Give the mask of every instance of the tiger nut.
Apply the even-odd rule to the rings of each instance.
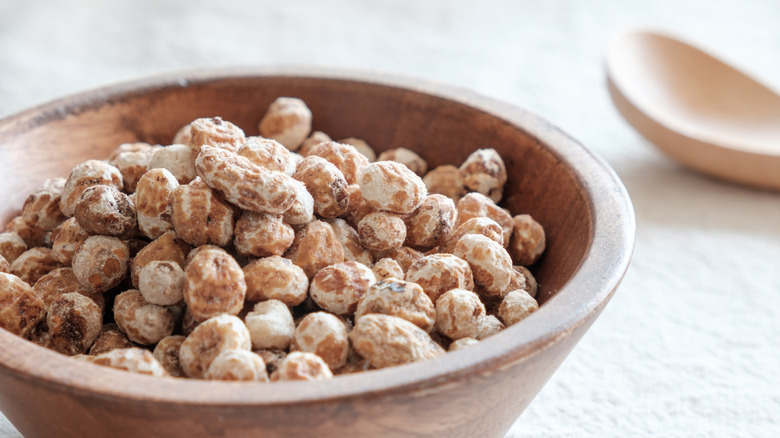
[[[185,144],[180,144],[176,143],[169,146],[163,147],[155,150],[147,164],[147,170],[164,169],[170,172],[176,179],[179,184],[187,184],[193,180],[197,175],[191,149]]]
[[[182,185],[173,190],[170,196],[171,218],[174,229],[179,238],[185,242],[196,246],[210,244],[221,246],[227,246],[233,237],[234,225],[234,211],[232,207],[222,202],[199,177],[186,185]]]
[[[415,248],[430,249],[443,243],[453,231],[456,217],[456,207],[452,200],[443,195],[435,194],[429,194],[421,205],[410,215],[404,219],[407,228],[405,244]]]
[[[481,333],[486,313],[485,307],[477,294],[471,291],[460,289],[452,289],[442,294],[436,301],[436,319],[435,326],[438,332],[454,340],[468,337],[475,338]]]
[[[52,234],[52,252],[59,262],[65,265],[71,265],[74,255],[87,239],[90,235],[78,223],[75,217],[72,217],[63,222],[56,232]]]
[[[395,316],[404,319],[429,332],[433,329],[436,315],[434,305],[431,299],[427,296],[418,284],[390,278],[371,285],[359,300],[355,313],[355,321],[369,314],[382,314]]]
[[[173,191],[178,187],[179,183],[174,175],[166,169],[158,168],[147,172],[138,181],[134,199],[137,212],[137,220],[140,231],[147,237],[151,239],[156,239],[166,232],[173,229],[169,200]]]
[[[498,206],[488,197],[478,193],[469,193],[460,199],[457,205],[457,215],[456,228],[470,219],[476,217],[486,217],[492,219],[502,227],[503,233],[503,246],[508,247],[514,224],[511,214],[505,209]]]
[[[289,354],[283,359],[271,376],[271,381],[298,381],[302,380],[307,381],[329,379],[333,377],[332,372],[322,358],[313,353],[296,351]]]
[[[309,289],[309,294],[318,305],[329,312],[339,315],[350,315],[354,313],[361,298],[376,280],[372,271],[364,265],[353,261],[348,261],[323,268],[313,277]]]
[[[407,235],[407,228],[402,218],[397,215],[383,211],[379,211],[367,214],[358,224],[357,230],[359,235],[361,244],[368,249],[375,252],[385,251],[400,248],[406,239]]]
[[[109,367],[134,373],[162,377],[169,375],[150,351],[135,347],[128,348],[118,348],[98,355],[90,362],[94,364]]]
[[[173,335],[162,338],[156,345],[153,351],[153,355],[165,370],[169,374],[174,377],[184,377],[185,375],[180,363],[179,356],[179,352],[182,344],[186,338],[185,336],[177,335]]]
[[[192,152],[192,157],[197,157],[204,145],[227,150],[235,153],[245,143],[245,134],[239,127],[228,121],[224,120],[220,117],[214,117],[212,118],[200,118],[195,120],[190,123],[190,138],[189,145]]]
[[[60,295],[51,304],[47,316],[47,324],[53,347],[56,351],[68,355],[83,354],[87,351],[99,334],[102,327],[102,311],[93,300],[79,293],[71,292]]]
[[[265,257],[275,255],[282,255],[292,245],[295,235],[293,228],[282,220],[282,216],[246,211],[236,220],[234,245],[239,254],[260,257]]]
[[[156,260],[148,263],[140,270],[138,281],[138,288],[141,294],[146,301],[152,304],[162,306],[170,306],[179,303],[183,300],[183,294],[187,281],[186,276],[181,266],[176,262],[165,260]]]
[[[258,130],[263,137],[274,139],[292,151],[297,150],[310,133],[312,122],[312,114],[303,100],[291,97],[279,97],[269,105],[267,111],[261,120],[258,125]]]
[[[333,164],[321,157],[310,155],[298,165],[293,178],[303,183],[313,198],[314,204],[314,212],[321,217],[330,218],[338,217],[347,211],[349,200],[348,184],[342,172]]]
[[[371,206],[377,209],[400,214],[408,214],[413,212],[424,200],[427,195],[427,190],[421,178],[402,164],[390,161],[378,161],[367,165],[358,178],[358,182],[362,196]]]
[[[51,249],[43,247],[36,247],[26,251],[16,258],[10,266],[10,272],[29,284],[33,285],[42,277],[49,272],[60,267],[60,263],[54,256]]]
[[[349,351],[349,340],[346,326],[338,317],[326,312],[313,312],[305,316],[299,323],[294,334],[291,345],[291,351],[302,351],[316,354],[327,364],[330,370],[335,370],[345,365]]]
[[[113,311],[116,324],[128,337],[132,341],[138,344],[145,345],[155,344],[165,337],[172,334],[175,324],[174,314],[166,307],[148,303],[138,290],[130,289],[117,295],[114,302]]]
[[[269,381],[266,369],[266,365],[261,356],[251,351],[240,349],[228,349],[220,352],[209,365],[204,378],[210,380],[239,381]]]
[[[290,177],[294,174],[296,167],[296,162],[291,152],[276,140],[259,137],[248,137],[245,142],[238,151],[238,154],[248,159],[254,164],[272,171],[282,172]]]
[[[463,185],[468,189],[482,194],[490,198],[495,202],[499,202],[503,194],[503,187],[507,180],[507,174],[504,162],[498,153],[493,149],[480,149],[472,152],[462,164],[459,169]]]
[[[454,249],[453,254],[468,262],[471,269],[475,283],[483,289],[479,291],[489,297],[503,297],[511,290],[524,287],[524,277],[512,268],[512,262],[511,258],[504,248],[496,242],[482,235],[476,234],[469,234],[462,237]]]
[[[508,249],[512,258],[516,264],[524,266],[529,266],[536,262],[544,250],[546,245],[544,228],[528,214],[514,216],[513,220],[514,224],[512,235]]]
[[[376,314],[370,314],[356,320],[354,328],[349,335],[353,348],[375,368],[382,368],[435,358],[445,353],[444,349],[430,338],[429,334],[407,320],[392,315]]]
[[[233,257],[223,250],[213,249],[198,252],[188,263],[185,270],[187,282],[184,291],[184,298],[189,310],[196,319],[203,320],[224,313],[235,315],[243,308],[247,288],[244,274],[240,266]]]
[[[116,237],[104,236],[90,236],[83,244],[73,258],[73,271],[80,284],[92,292],[105,292],[117,285],[124,279],[128,271],[129,251],[127,245]]]
[[[442,165],[437,167],[425,174],[423,181],[429,193],[446,195],[456,203],[468,192],[463,186],[459,169],[451,165]]]
[[[331,141],[318,144],[311,148],[307,156],[318,156],[323,158],[334,165],[340,170],[348,185],[357,184],[357,179],[363,169],[369,162],[365,155],[361,154],[356,148],[351,145]]]
[[[74,167],[71,172],[62,190],[60,201],[60,208],[63,214],[68,217],[72,217],[75,211],[76,205],[83,191],[90,186],[99,185],[108,185],[118,190],[122,190],[124,186],[121,172],[115,167],[102,161],[94,160],[89,160]]]
[[[404,165],[417,175],[421,177],[425,175],[428,167],[426,161],[416,153],[406,148],[396,148],[387,150],[379,154],[376,161],[392,161],[400,163]]]
[[[0,234],[0,256],[3,256],[9,264],[14,262],[20,255],[27,251],[28,247],[24,240],[15,232],[7,231]]]
[[[14,275],[6,273],[0,273],[0,327],[22,337],[27,337],[35,328],[38,323],[46,317],[45,304],[37,295],[29,284]]]
[[[74,210],[74,216],[83,230],[90,234],[113,236],[124,238],[131,237],[135,232],[137,224],[135,207],[129,196],[110,186],[104,185],[94,185],[83,190]]]
[[[297,233],[292,245],[285,256],[298,266],[302,268],[308,278],[312,278],[319,270],[327,266],[344,261],[344,251],[331,226],[325,222],[316,220],[309,223]]]
[[[538,309],[538,302],[524,290],[513,290],[504,297],[499,307],[498,315],[501,320],[507,327],[517,323]]]
[[[60,209],[60,200],[65,183],[65,179],[61,178],[47,179],[40,188],[28,196],[24,203],[21,215],[30,226],[46,230],[51,230],[64,221],[66,218]]]
[[[295,306],[302,303],[306,297],[309,284],[308,278],[302,268],[294,264],[288,259],[278,256],[270,256],[253,261],[243,268],[247,287],[246,300],[252,302],[275,299],[280,301],[289,306]]]
[[[246,325],[250,335],[252,348],[257,349],[277,349],[282,350],[287,349],[291,341],[295,331],[295,326],[292,315],[289,309],[283,302],[271,298],[270,300],[259,302],[253,308],[245,317]]]
[[[221,314],[210,318],[197,325],[181,344],[179,352],[179,360],[183,371],[186,376],[193,378],[204,378],[209,366],[216,357],[223,351],[231,349],[251,350],[251,342],[249,332],[246,326],[238,317],[226,314]]]
[[[456,256],[449,254],[440,253],[425,256],[411,264],[406,273],[405,280],[420,285],[434,303],[442,294],[452,289],[464,289],[473,292],[475,285],[471,269],[466,261]]]

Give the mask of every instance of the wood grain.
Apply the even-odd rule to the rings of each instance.
[[[533,269],[539,282],[541,309],[522,323],[467,349],[432,361],[313,383],[283,382],[272,385],[156,379],[78,362],[44,349],[0,330],[0,409],[25,436],[219,436],[502,436],[527,406],[606,305],[627,269],[633,247],[634,219],[629,197],[614,173],[597,157],[551,124],[523,110],[458,89],[408,79],[339,71],[233,70],[154,78],[79,95],[39,107],[0,122],[0,226],[16,215],[27,194],[49,176],[66,176],[71,166],[89,158],[103,158],[121,142],[169,143],[176,130],[196,117],[221,115],[253,135],[267,105],[278,96],[302,97],[314,113],[314,127],[336,138],[361,137],[378,150],[407,146],[425,157],[430,168],[447,163],[458,165],[474,148],[493,147],[505,158],[509,176],[504,205],[514,213],[529,213],[546,227],[548,251]]]

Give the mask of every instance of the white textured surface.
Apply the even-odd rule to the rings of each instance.
[[[602,63],[603,47],[612,31],[624,25],[645,24],[676,31],[780,88],[780,3],[775,0],[650,0],[398,1],[179,1],[0,0],[0,117],[67,94],[141,76],[197,67],[274,64],[306,64],[374,69],[456,84],[525,107],[553,121],[607,160],[623,179],[635,203],[638,231],[634,261],[620,290],[597,322],[511,430],[509,436],[599,436],[780,436],[780,195],[732,186],[691,174],[658,153],[619,118],[606,93]],[[0,418],[0,436],[15,436],[14,429]]]

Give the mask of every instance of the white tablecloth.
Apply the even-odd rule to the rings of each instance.
[[[126,0],[118,1],[1,0],[0,5],[0,117],[55,98],[102,85],[175,70],[221,66],[293,64],[374,69],[458,85],[521,106],[546,117],[606,159],[625,182],[636,208],[638,231],[634,261],[618,293],[597,322],[511,430],[508,436],[780,436],[780,194],[747,189],[705,178],[681,168],[640,137],[618,116],[606,92],[602,58],[608,36],[620,26],[642,24],[673,31],[706,47],[780,89],[780,3],[776,0],[651,0],[395,1],[204,1]],[[17,436],[15,429],[0,416],[0,436]]]

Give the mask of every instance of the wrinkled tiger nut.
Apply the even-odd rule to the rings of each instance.
[[[360,239],[361,244],[368,249],[375,252],[387,251],[393,249],[401,248],[407,236],[407,228],[402,218],[397,215],[383,211],[378,211],[366,215],[358,224],[357,229]]]
[[[359,184],[352,184],[347,187],[349,200],[346,212],[342,217],[352,226],[356,228],[361,219],[368,214],[379,210],[371,206],[363,197]]]
[[[134,346],[124,333],[114,324],[106,324],[101,328],[100,332],[95,340],[89,350],[89,354],[95,356],[116,349],[129,348]]]
[[[193,316],[200,321],[224,313],[237,315],[243,306],[247,289],[244,274],[240,266],[233,257],[223,250],[213,249],[208,249],[198,252],[188,263],[185,270],[186,276],[186,286],[184,290],[184,299]]]
[[[424,256],[423,253],[407,246],[403,246],[401,247],[379,252],[376,256],[375,259],[388,258],[396,261],[404,271],[407,271],[412,264]]]
[[[303,183],[296,180],[292,180],[291,185],[294,200],[290,208],[284,213],[283,218],[285,222],[291,225],[303,225],[315,220],[314,211],[314,200],[312,196],[308,191]]]
[[[338,317],[326,312],[313,312],[305,316],[299,323],[295,331],[290,348],[294,351],[302,351],[316,354],[327,364],[330,370],[336,370],[345,365],[350,348],[347,329],[344,323]]]
[[[321,217],[334,218],[346,213],[349,201],[348,185],[343,173],[333,164],[321,157],[309,155],[297,166],[293,178],[303,183],[314,200],[314,212]]]
[[[187,184],[196,178],[197,175],[191,149],[185,144],[178,144],[178,143],[155,150],[147,164],[147,170],[162,169],[168,170],[176,179],[179,184]]]
[[[390,258],[382,258],[373,264],[372,270],[378,282],[388,278],[395,278],[400,280],[404,280],[404,272],[398,262]]]
[[[218,148],[233,152],[237,152],[245,141],[245,135],[243,131],[234,124],[219,117],[213,117],[211,118],[198,118],[190,123],[190,139],[189,144],[193,158],[198,156],[201,151],[202,146],[206,145],[212,147]]]
[[[94,185],[83,190],[74,210],[74,216],[83,230],[90,234],[113,236],[124,238],[131,237],[135,232],[137,226],[136,209],[129,196],[108,185]]]
[[[505,165],[502,159],[495,149],[486,148],[477,150],[471,153],[459,168],[463,184],[468,189],[482,194],[488,197],[497,203],[501,200],[503,193],[503,187],[507,180],[507,174]]]
[[[488,297],[504,297],[509,291],[524,287],[524,277],[512,268],[512,262],[511,258],[504,248],[496,242],[482,235],[476,234],[469,234],[462,237],[454,249],[453,254],[467,261],[472,271],[475,284],[481,286],[480,293]]]
[[[95,293],[90,291],[79,283],[72,268],[70,267],[61,267],[53,270],[44,275],[34,284],[33,289],[36,293],[44,302],[47,311],[53,301],[61,295],[74,292],[79,293],[93,300],[103,313],[105,305],[105,297],[100,293]]]
[[[185,375],[180,363],[179,356],[179,350],[186,337],[179,335],[173,335],[162,338],[156,345],[153,351],[153,355],[165,370],[169,374],[174,377],[184,377]]]
[[[445,353],[444,349],[430,338],[429,334],[407,320],[392,315],[376,314],[368,314],[356,320],[355,326],[349,335],[353,348],[375,368],[383,368],[436,358]]]
[[[51,241],[50,240],[51,232],[47,230],[29,225],[20,214],[6,223],[5,232],[16,232],[20,238],[24,241],[28,248],[31,248],[41,246],[49,246]]]
[[[423,180],[429,193],[434,194],[441,194],[450,198],[456,203],[468,192],[463,186],[459,169],[452,165],[441,165],[426,173]]]
[[[3,256],[10,265],[29,248],[28,247],[24,240],[20,237],[18,233],[10,231],[0,233],[0,256]]]
[[[373,162],[377,160],[377,155],[373,148],[368,144],[365,140],[353,137],[349,137],[342,139],[338,140],[338,143],[345,144],[353,146],[356,150],[367,158],[369,162]]]
[[[455,246],[462,237],[468,234],[481,234],[498,243],[504,247],[504,230],[498,223],[491,219],[486,217],[473,217],[459,225],[448,237],[444,243],[439,249],[440,252],[447,253],[452,253]]]
[[[65,216],[72,217],[75,211],[76,204],[80,198],[81,194],[86,188],[96,185],[107,185],[121,191],[124,186],[121,172],[115,167],[102,161],[94,160],[89,160],[74,167],[71,172],[62,190],[60,201],[60,209]]]
[[[53,347],[56,351],[68,355],[83,354],[87,351],[99,334],[102,327],[102,311],[93,300],[79,293],[72,292],[59,295],[50,305],[47,316],[47,324]]]
[[[138,289],[146,301],[152,304],[163,306],[170,306],[179,303],[183,300],[183,293],[186,286],[187,280],[185,273],[181,266],[176,262],[165,260],[156,260],[148,263],[140,270],[138,281]]]
[[[337,239],[342,245],[345,260],[350,260],[355,261],[371,268],[373,261],[370,251],[362,246],[358,232],[342,218],[335,219],[327,219],[324,221],[330,224]]]
[[[456,228],[470,219],[476,217],[486,217],[492,219],[502,227],[503,233],[503,247],[508,247],[514,226],[514,222],[509,211],[498,206],[488,197],[478,193],[469,193],[460,199],[457,205],[457,215]]]
[[[366,266],[353,261],[347,261],[323,268],[313,277],[309,289],[309,295],[322,308],[337,315],[350,315],[354,313],[360,299],[366,292],[372,284],[376,282],[373,272]]]
[[[104,236],[90,236],[82,245],[73,258],[72,266],[74,273],[80,284],[92,292],[105,292],[117,285],[127,276],[129,256],[129,250],[126,244],[116,237]]]
[[[271,376],[271,381],[309,381],[329,379],[333,377],[333,374],[323,359],[313,353],[296,351],[288,354],[281,362]]]
[[[297,150],[310,133],[312,124],[312,114],[303,100],[291,97],[279,97],[271,103],[258,125],[258,130],[263,137],[274,139],[292,151]]]
[[[476,339],[481,340],[493,335],[501,331],[506,327],[496,316],[488,314],[484,317],[482,329]]]
[[[245,324],[238,317],[226,314],[221,314],[210,318],[197,325],[194,329],[181,344],[179,354],[180,363],[185,375],[192,378],[204,378],[210,364],[222,351],[232,349],[250,350],[251,344],[249,332]]]
[[[529,269],[523,266],[516,265],[512,267],[524,276],[525,280],[525,285],[524,289],[531,297],[536,298],[537,293],[538,289],[538,284],[535,278]]]
[[[137,213],[137,220],[140,231],[147,237],[151,239],[156,239],[166,232],[173,229],[169,200],[172,193],[180,184],[174,175],[166,169],[158,168],[149,171],[142,176],[138,182],[134,200]]]
[[[295,235],[293,228],[282,220],[282,216],[255,212],[245,211],[236,222],[234,234],[235,234],[234,245],[239,254],[260,257],[265,257],[275,255],[281,255],[292,245]]]
[[[498,316],[507,327],[515,324],[525,318],[538,309],[538,302],[523,289],[511,291],[504,297],[499,307]]]
[[[354,317],[356,321],[369,314],[382,314],[395,316],[407,320],[427,332],[431,332],[434,326],[436,314],[433,302],[418,284],[391,278],[372,284],[359,300]]]
[[[135,347],[128,348],[118,348],[95,356],[90,362],[94,364],[113,368],[134,373],[161,377],[168,376],[168,374],[150,351]]]
[[[165,337],[172,334],[175,326],[175,317],[171,310],[163,306],[152,304],[146,301],[138,290],[130,289],[117,295],[114,302],[113,313],[117,325],[128,337],[132,341],[138,344],[145,345],[155,344]]]
[[[246,210],[275,214],[282,214],[291,207],[295,199],[295,191],[291,177],[281,172],[271,171],[252,163],[249,159],[226,150],[204,145],[195,162],[197,172],[207,186],[218,192],[230,203]]]
[[[75,217],[68,219],[58,228],[56,233],[53,233],[52,244],[52,251],[57,260],[64,265],[71,265],[73,257],[90,235],[90,234],[81,227]]]
[[[51,230],[64,221],[66,218],[60,209],[60,201],[65,182],[64,178],[47,179],[40,188],[28,196],[24,203],[21,215],[30,226],[46,230]]]
[[[37,324],[46,317],[45,304],[29,284],[14,275],[6,273],[0,273],[0,327],[22,337],[26,337],[35,330]]]
[[[294,263],[303,269],[308,278],[312,278],[319,270],[327,266],[344,261],[344,251],[331,226],[327,223],[319,220],[315,220],[305,225],[296,235],[292,245],[285,255]]]
[[[246,301],[253,302],[276,299],[288,306],[295,306],[302,303],[306,297],[309,282],[304,270],[287,259],[279,256],[270,256],[253,261],[243,268],[247,288]]]
[[[54,256],[51,249],[43,247],[38,247],[27,250],[16,258],[10,267],[10,273],[15,275],[32,286],[42,277],[49,272],[60,267],[60,263]]]
[[[396,162],[388,161],[378,161],[367,165],[359,176],[358,181],[362,196],[372,207],[381,210],[401,214],[408,214],[413,212],[424,200],[427,195],[427,190],[421,178],[404,165]]]
[[[429,194],[421,205],[410,215],[404,219],[407,228],[405,244],[412,247],[427,250],[443,243],[453,231],[456,218],[456,206],[452,200],[443,195],[435,194]]]
[[[404,165],[417,175],[421,177],[425,175],[428,167],[426,161],[416,153],[409,149],[405,148],[397,148],[386,150],[379,154],[376,160],[379,161],[392,161],[400,163]]]
[[[475,285],[471,268],[466,261],[454,255],[441,253],[425,256],[411,264],[405,275],[405,280],[420,285],[434,303],[442,294],[452,289],[464,289],[473,292]]]
[[[135,143],[132,148],[125,148],[123,151],[123,144],[118,148],[118,152],[114,157],[110,159],[110,164],[118,169],[123,176],[124,190],[127,193],[132,193],[136,191],[137,183],[140,178],[146,173],[149,163],[154,151],[159,148],[150,145],[146,143]]]
[[[511,256],[516,265],[529,266],[536,262],[544,250],[546,245],[545,234],[543,227],[529,215],[523,214],[514,216],[513,220],[514,224],[512,235],[508,249]]]
[[[220,352],[214,359],[209,366],[204,376],[207,380],[240,381],[269,381],[265,363],[261,356],[251,351],[239,349],[228,349]]]
[[[323,158],[334,165],[340,170],[348,184],[357,184],[357,179],[362,171],[369,163],[368,159],[355,148],[351,145],[331,141],[318,144],[311,148],[307,156],[318,156]]]
[[[227,246],[233,237],[234,225],[234,212],[233,208],[220,200],[199,177],[186,185],[181,185],[172,191],[169,199],[172,223],[178,237],[185,242],[196,246],[210,244],[221,246]]]
[[[294,174],[297,164],[294,157],[290,151],[277,141],[270,139],[259,137],[248,137],[245,142],[238,151],[238,154],[248,159],[254,164],[272,171],[282,172],[290,177]]]
[[[178,241],[174,232],[166,232],[158,238],[152,241],[138,252],[132,260],[131,278],[133,286],[138,287],[140,272],[147,264],[153,261],[172,261],[184,267],[186,256],[184,245]]]
[[[474,292],[462,289],[452,289],[442,294],[436,301],[436,321],[435,326],[437,331],[453,340],[469,337],[476,338],[480,334],[483,327],[486,310],[479,296]]]
[[[332,140],[327,134],[321,131],[314,131],[304,140],[299,148],[296,152],[304,158],[308,155],[309,151],[315,146],[323,142],[328,142]]]
[[[292,315],[289,308],[282,302],[271,298],[270,300],[259,302],[253,308],[245,317],[246,326],[249,332],[253,349],[274,349],[285,350],[289,346],[295,331],[295,326]]]

